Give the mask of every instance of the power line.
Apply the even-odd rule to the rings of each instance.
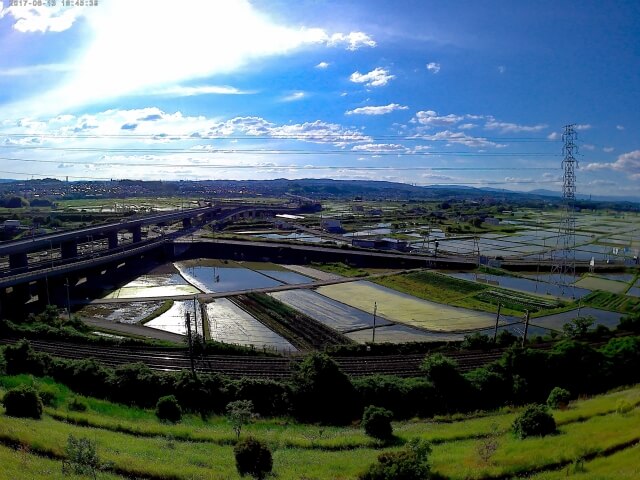
[[[72,152],[97,153],[181,153],[193,155],[212,154],[249,154],[272,155],[319,155],[364,156],[368,155],[383,156],[417,156],[421,157],[440,156],[485,157],[556,157],[561,155],[544,152],[479,152],[457,151],[401,151],[349,150],[325,150],[291,149],[216,149],[205,148],[199,149],[175,148],[120,148],[98,147],[68,147],[0,145],[0,148],[9,149]]]
[[[0,135],[10,138],[75,139],[116,139],[185,140],[199,141],[204,140],[308,140],[341,139],[357,142],[380,140],[396,140],[442,142],[451,142],[455,138],[429,138],[423,134],[405,135],[371,135],[356,131],[350,131],[341,133],[336,132],[299,134],[243,135],[203,134],[193,135],[161,133],[157,134],[72,134],[6,133],[0,133]],[[533,137],[515,137],[509,138],[501,137],[469,136],[468,139],[476,139],[488,141],[504,141],[522,143],[556,143],[559,141]]]
[[[253,169],[257,168],[283,170],[294,169],[317,170],[340,170],[344,169],[371,170],[418,171],[422,170],[431,171],[486,171],[525,170],[550,170],[546,167],[451,167],[417,166],[404,167],[359,165],[352,166],[328,165],[324,166],[320,165],[280,165],[246,164],[235,165],[217,164],[183,163],[178,164],[161,162],[123,162],[67,161],[63,159],[54,160],[17,158],[11,157],[0,157],[0,160],[28,163],[62,164],[77,166],[87,165],[96,166],[130,166],[153,167],[182,168],[227,169]]]

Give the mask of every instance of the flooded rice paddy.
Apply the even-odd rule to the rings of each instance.
[[[290,290],[288,291],[271,293],[270,295],[289,306],[328,326],[342,333],[357,330],[369,328],[373,325],[373,311],[367,312],[337,301],[310,290]],[[376,325],[380,326],[392,323],[378,315],[376,319]]]
[[[155,275],[143,275],[117,289],[109,293],[105,298],[124,298],[167,297],[200,293],[200,290],[190,283],[179,274],[157,274]]]
[[[452,331],[488,327],[494,325],[494,318],[492,314],[465,309],[423,300],[394,290],[365,281],[359,281],[346,284],[324,286],[317,289],[319,293],[335,300],[364,311],[372,311],[375,302],[378,314],[391,321],[434,331]]]
[[[557,284],[525,278],[506,276],[478,274],[471,272],[460,272],[456,273],[445,273],[452,277],[501,287],[539,295],[547,295],[555,297],[574,298],[581,298],[589,294],[592,291],[581,286],[573,287],[562,287]]]
[[[210,339],[217,341],[241,345],[250,345],[260,349],[264,347],[284,352],[295,352],[296,348],[285,339],[268,328],[227,299],[221,298],[207,304],[206,309],[209,322]]]

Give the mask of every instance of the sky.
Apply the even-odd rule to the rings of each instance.
[[[638,196],[640,175],[640,1],[513,1],[241,0],[1,0],[0,5],[0,178],[193,180],[216,179],[328,178],[396,181],[419,185],[450,184],[526,191],[538,189],[562,190],[563,128],[571,123],[576,131],[577,189],[578,194]]]

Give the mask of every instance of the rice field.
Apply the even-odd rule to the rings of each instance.
[[[612,293],[623,293],[628,289],[628,284],[619,281],[588,275],[576,282],[575,285],[579,287],[591,290],[600,290]]]
[[[105,298],[121,298],[166,297],[195,294],[200,293],[200,290],[186,281],[183,277],[178,274],[162,274],[158,275],[143,275],[106,295]]]
[[[342,333],[367,328],[373,326],[373,311],[368,312],[355,308],[322,295],[316,292],[308,290],[291,290],[287,291],[269,293],[269,295],[291,307],[328,326]],[[375,323],[380,326],[392,324],[388,320],[378,315]]]
[[[492,327],[496,318],[491,314],[450,306],[416,298],[366,281],[359,281],[346,284],[325,286],[316,289],[319,293],[333,299],[364,311],[372,311],[375,303],[379,314],[390,321],[434,331],[450,332],[460,330]]]

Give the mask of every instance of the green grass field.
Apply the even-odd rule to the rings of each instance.
[[[102,461],[110,464],[108,471],[100,473],[99,478],[122,478],[115,474],[163,479],[237,479],[232,451],[234,436],[231,426],[222,416],[206,420],[188,414],[178,425],[159,423],[152,411],[138,409],[90,398],[85,399],[89,409],[85,412],[72,412],[67,407],[74,393],[50,380],[21,375],[16,377],[0,377],[0,394],[16,384],[29,383],[54,393],[54,399],[41,420],[8,418],[0,408],[0,463],[3,467],[0,478],[76,478],[61,476],[61,466],[67,437],[71,434],[95,441]],[[568,469],[581,470],[574,474],[581,478],[637,478],[639,462],[637,443],[640,439],[640,385],[572,403],[567,409],[553,411],[559,430],[557,435],[518,441],[510,432],[510,426],[519,409],[506,408],[496,412],[452,419],[414,420],[393,423],[398,445],[416,437],[427,439],[433,443],[432,466],[435,471],[451,479],[517,478],[532,471],[537,472],[536,479],[563,479]],[[267,442],[273,451],[275,479],[352,479],[365,469],[386,447],[366,436],[358,425],[341,428],[297,424],[289,419],[259,419],[242,429],[242,436],[252,435]],[[499,445],[494,455],[485,463],[477,453],[478,446],[491,434]],[[617,405],[622,399],[635,407],[629,413],[616,413]]]

